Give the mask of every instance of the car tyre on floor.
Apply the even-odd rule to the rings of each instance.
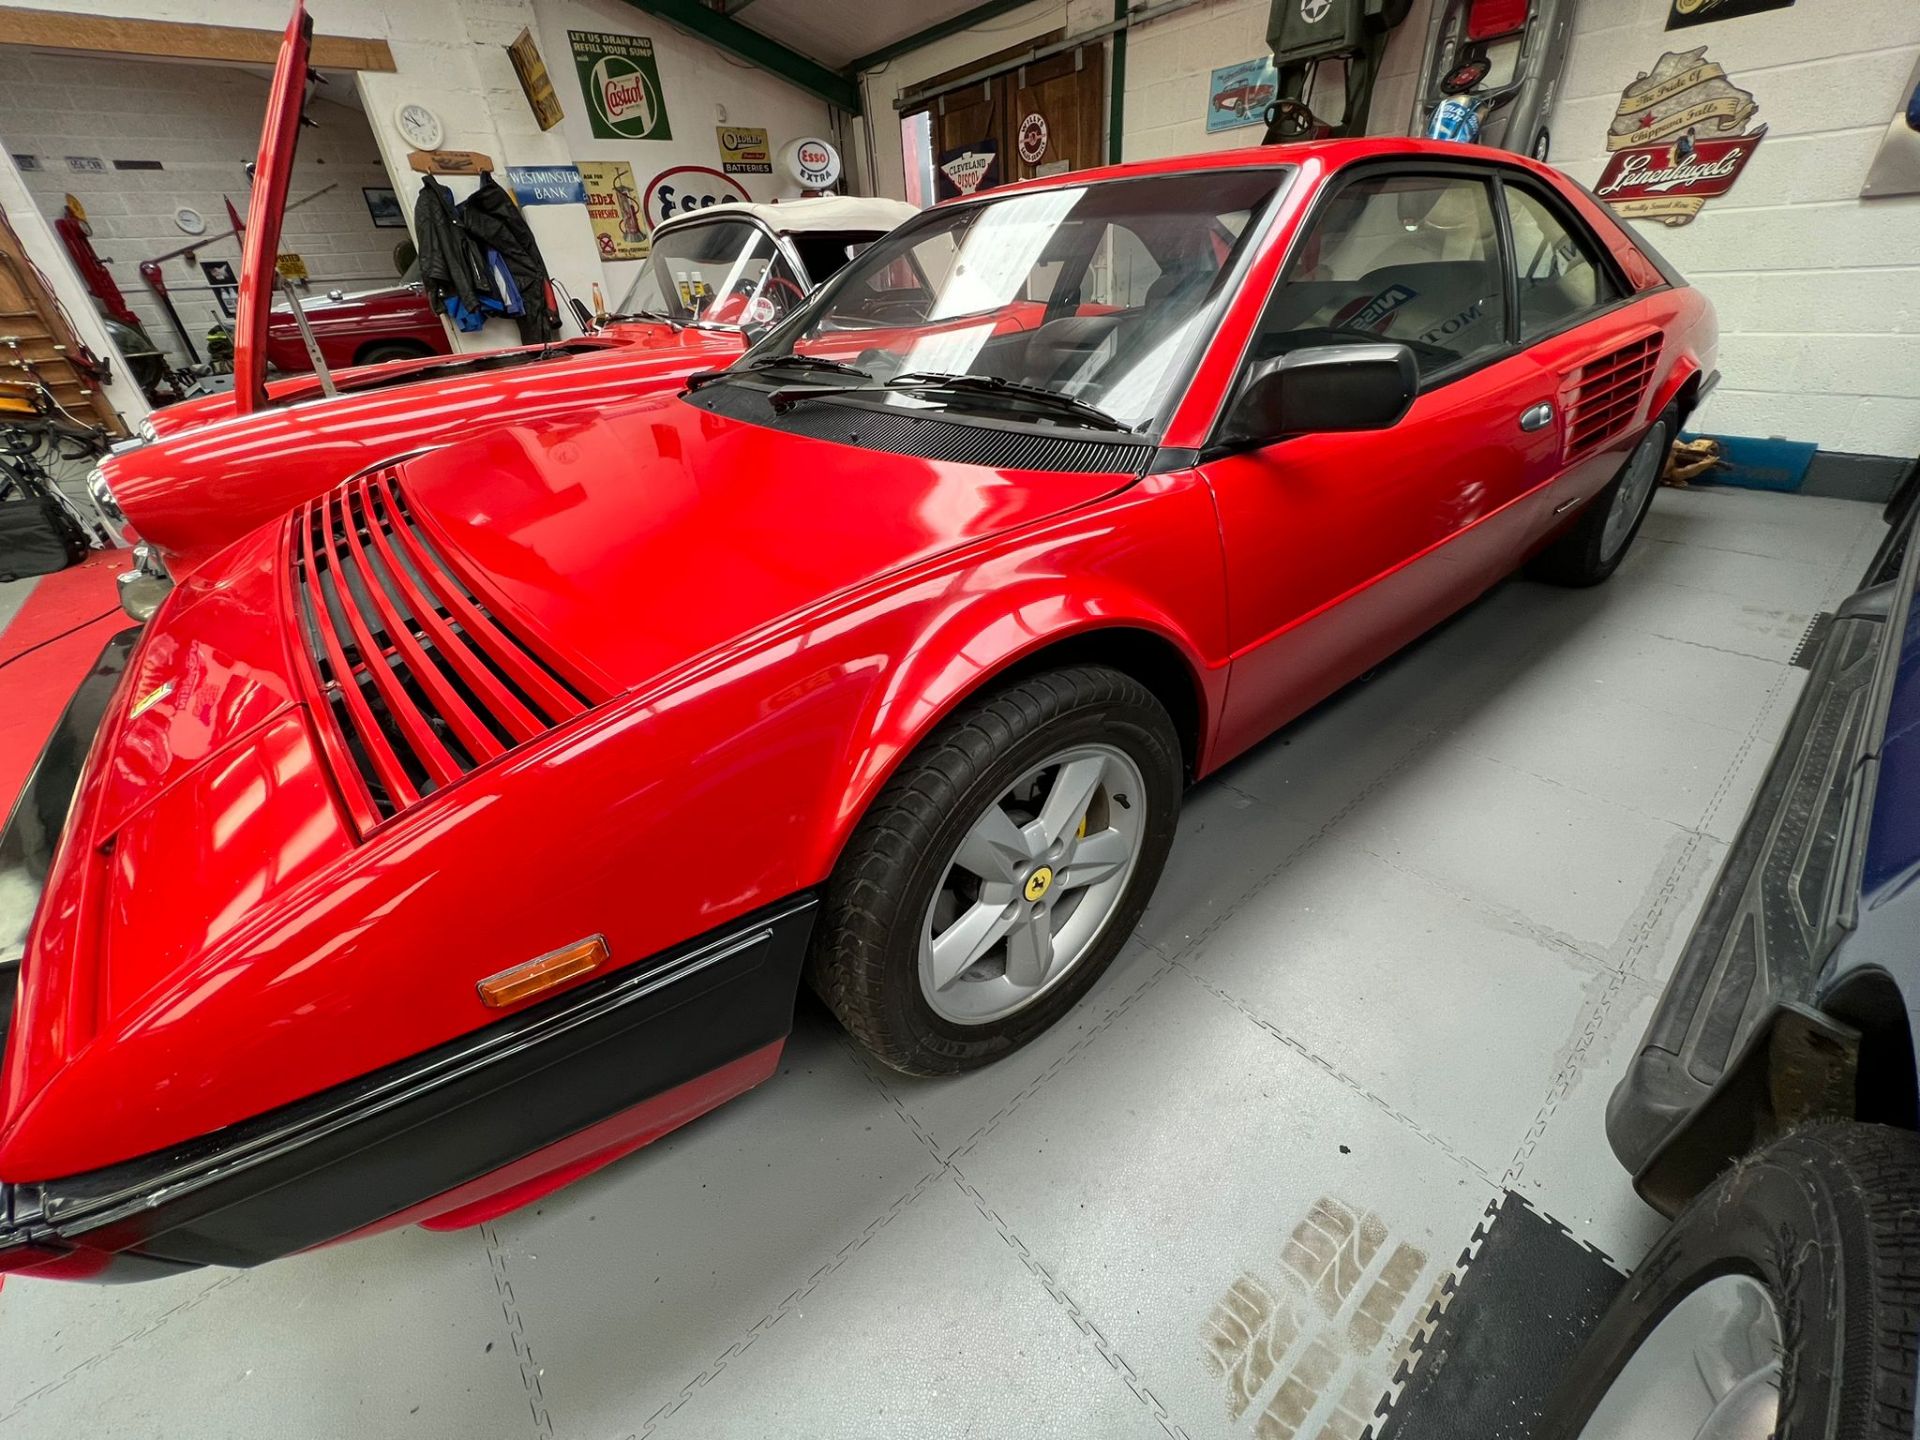
[[[1013,1052],[1053,1024],[1092,986],[1130,936],[1160,875],[1173,838],[1184,772],[1180,739],[1165,707],[1137,680],[1106,667],[1082,666],[1039,673],[993,691],[962,706],[905,762],[860,823],[831,879],[809,962],[811,984],[855,1038],[885,1063],[908,1074],[937,1075],[973,1069]]]
[[[1692,1202],[1636,1269],[1551,1397],[1540,1433],[1545,1440],[1692,1440],[1696,1436],[1774,1436],[1784,1440],[1911,1440],[1920,1311],[1920,1136],[1884,1127],[1841,1122],[1790,1133],[1732,1167]]]

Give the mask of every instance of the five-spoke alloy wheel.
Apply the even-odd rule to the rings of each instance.
[[[829,885],[809,964],[811,982],[853,1035],[890,1066],[913,1074],[949,1073],[987,1063],[1026,1043],[1070,1009],[1118,953],[1143,911],[1171,844],[1183,775],[1182,745],[1166,708],[1137,679],[1103,666],[1078,666],[1036,674],[989,693],[962,707],[902,765],[859,825]]]

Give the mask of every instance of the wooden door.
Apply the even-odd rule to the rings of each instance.
[[[1091,167],[1105,162],[1105,44],[1093,42],[1020,68],[1010,78],[1008,124],[1010,135],[1009,157],[1005,169],[1009,180]]]
[[[1104,42],[1096,40],[1024,65],[1011,64],[1005,69],[930,97],[927,102],[936,199],[945,199],[1025,178],[1102,164],[1105,157],[1106,62]],[[936,89],[945,80],[969,75],[1058,42],[1059,31],[936,76],[928,84]]]
[[[1007,100],[1001,75],[940,96],[932,108],[932,140],[936,198],[942,200],[1005,184],[1011,152],[1006,129]]]

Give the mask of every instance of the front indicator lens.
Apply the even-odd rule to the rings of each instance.
[[[610,954],[604,936],[594,935],[481,980],[476,987],[481,1002],[490,1008],[505,1008],[549,992],[605,966]]]

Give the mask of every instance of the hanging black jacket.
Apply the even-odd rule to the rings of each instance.
[[[494,293],[483,250],[461,224],[459,213],[450,191],[428,174],[416,200],[414,226],[421,278],[436,314],[442,312],[447,295],[456,295],[469,310],[478,310],[480,296]]]
[[[518,319],[522,343],[542,343],[558,338],[561,332],[560,314],[549,306],[548,271],[529,225],[511,195],[488,173],[481,174],[476,192],[457,207],[460,224],[478,244],[499,253],[521,294],[523,310]]]

